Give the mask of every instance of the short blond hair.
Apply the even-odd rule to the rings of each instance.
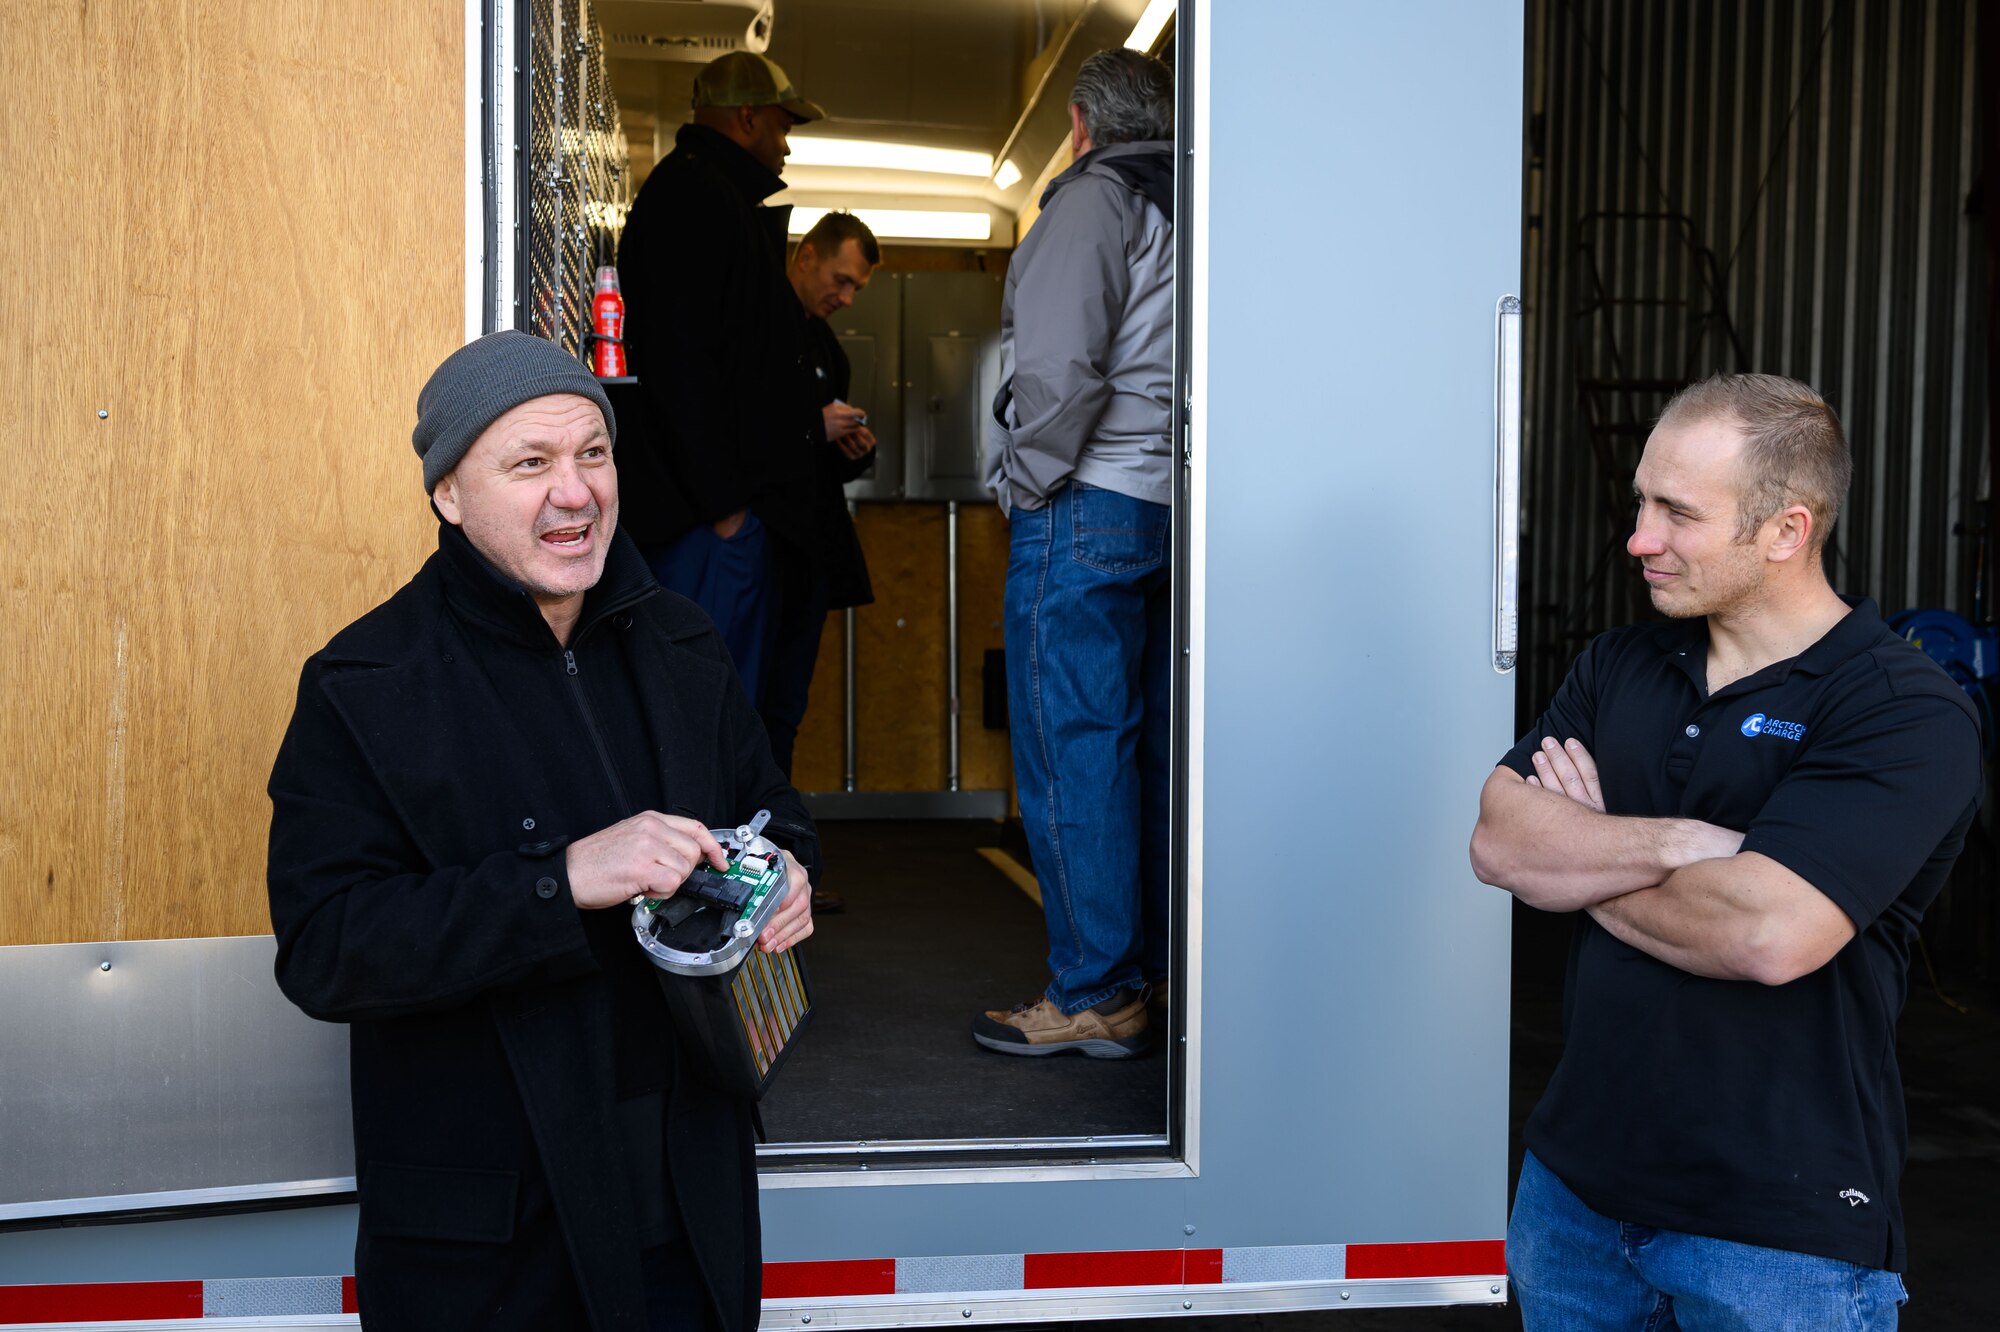
[[[1852,459],[1838,415],[1812,388],[1796,380],[1765,374],[1723,374],[1704,379],[1680,391],[1668,402],[1659,419],[1658,426],[1683,426],[1722,419],[1733,424],[1744,434],[1743,481],[1739,497],[1739,540],[1749,540],[1772,516],[1795,504],[1805,506],[1813,517],[1812,549],[1823,547],[1845,502],[1852,475]]]

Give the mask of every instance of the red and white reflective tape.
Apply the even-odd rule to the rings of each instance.
[[[18,1286],[0,1286],[0,1325],[261,1317],[353,1313],[357,1311],[353,1277],[262,1278]]]
[[[762,1272],[766,1301],[795,1301],[860,1296],[962,1295],[1103,1288],[1182,1289],[1249,1283],[1415,1280],[1505,1276],[1504,1243],[1480,1241],[1077,1252],[766,1263]],[[353,1277],[261,1278],[0,1287],[0,1326],[42,1323],[93,1323],[356,1313]]]
[[[1350,1281],[1376,1279],[1437,1279],[1505,1276],[1504,1241],[1478,1241],[1116,1251],[765,1263],[764,1299],[793,1301],[855,1296],[1000,1293],[1011,1291],[1139,1287],[1172,1289],[1250,1283]]]

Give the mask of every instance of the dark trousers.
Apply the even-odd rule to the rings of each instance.
[[[829,608],[826,583],[808,560],[773,542],[771,568],[776,595],[756,703],[768,734],[774,762],[789,779],[792,771],[796,735],[806,713],[812,681]]]

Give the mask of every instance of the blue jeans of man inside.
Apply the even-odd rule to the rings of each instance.
[[[1527,1332],[1706,1332],[1728,1328],[1734,1332],[1889,1332],[1908,1296],[1898,1274],[1835,1259],[1617,1222],[1590,1209],[1530,1153],[1524,1161],[1508,1230],[1506,1250],[1510,1277]]]
[[[1005,594],[1005,636],[1011,742],[1023,821],[1044,906],[1050,946],[1048,1000],[1069,1014],[1165,976],[1168,968],[1168,830],[1171,667],[1170,508],[1074,482],[1039,510],[1013,510]]]
[[[708,614],[722,636],[746,692],[754,703],[758,698],[769,647],[774,600],[769,591],[770,537],[755,513],[747,513],[737,532],[725,539],[706,524],[700,524],[671,543],[646,547],[642,551],[656,579],[665,587],[695,602]]]

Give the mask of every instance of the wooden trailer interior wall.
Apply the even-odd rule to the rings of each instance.
[[[267,933],[262,869],[269,808],[263,788],[306,654],[408,577],[430,549],[433,527],[408,439],[422,376],[464,336],[464,12],[462,6],[247,0],[41,4],[9,0],[0,11],[0,71],[12,103],[0,123],[0,252],[8,256],[0,282],[0,391],[14,420],[3,447],[10,483],[0,490],[0,680],[0,945]]]

